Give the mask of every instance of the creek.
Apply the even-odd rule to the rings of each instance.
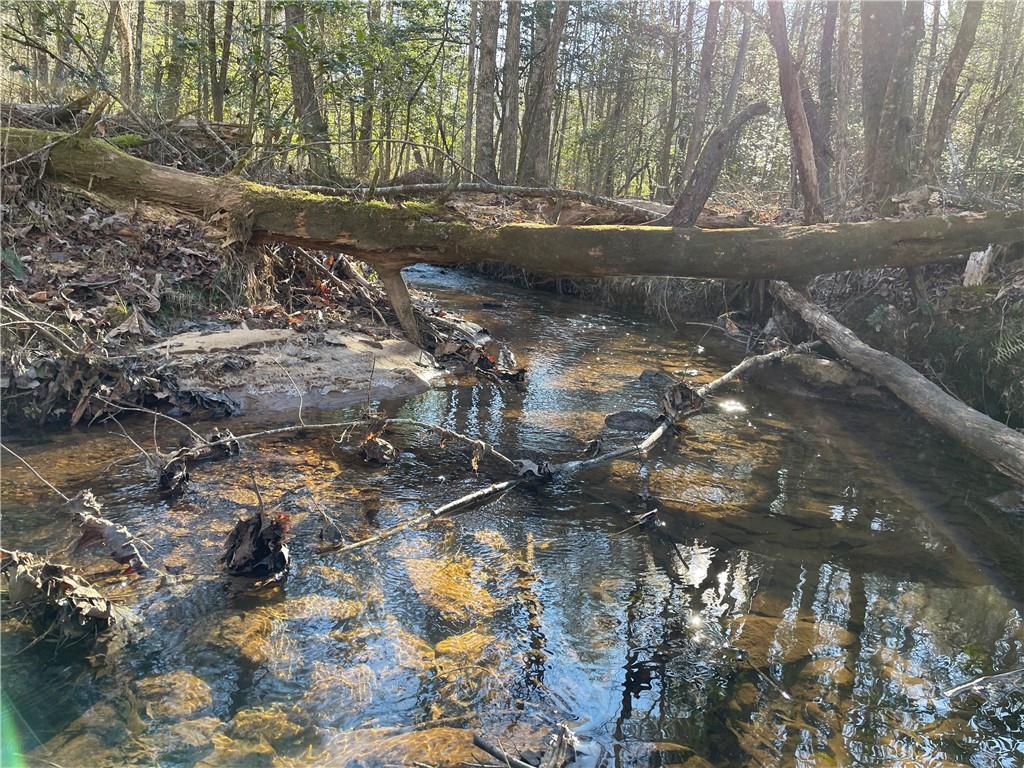
[[[559,722],[571,728],[590,755],[605,755],[609,765],[1019,765],[1024,763],[1024,691],[945,696],[942,691],[978,676],[1024,666],[1024,511],[1005,481],[904,411],[844,407],[738,383],[643,462],[629,458],[552,484],[516,489],[494,502],[346,555],[317,552],[321,518],[294,493],[282,508],[291,513],[291,568],[286,580],[261,588],[223,575],[218,559],[234,520],[256,508],[250,468],[267,500],[306,488],[353,539],[488,484],[485,468],[473,475],[464,449],[406,429],[390,438],[402,452],[391,466],[370,467],[328,433],[276,436],[243,445],[241,456],[198,466],[186,496],[167,502],[138,464],[110,465],[133,450],[110,424],[60,433],[5,435],[6,441],[66,494],[92,487],[108,515],[153,545],[150,562],[176,575],[170,585],[126,575],[92,551],[72,559],[96,585],[137,611],[142,621],[101,658],[39,642],[10,614],[3,621],[5,739],[16,731],[29,764],[75,766],[260,766],[448,764],[474,759],[473,733],[514,748],[535,749]],[[742,349],[695,326],[677,329],[586,302],[532,292],[453,269],[407,269],[409,281],[505,340],[529,373],[524,391],[484,380],[382,405],[389,413],[484,438],[510,456],[566,458],[601,434],[607,448],[632,438],[605,429],[605,414],[626,410],[655,411],[663,385],[649,368],[705,384],[740,360]],[[6,456],[2,481],[4,545],[67,560],[74,534],[53,496]],[[276,426],[296,415],[250,413],[228,423],[235,433]],[[304,410],[306,422],[344,420],[358,410]],[[125,422],[140,444],[152,444],[149,420]],[[160,424],[160,439],[170,442],[175,428]],[[658,509],[640,526],[632,515]]]

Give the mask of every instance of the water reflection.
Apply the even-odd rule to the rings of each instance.
[[[92,485],[110,515],[155,545],[151,560],[181,574],[167,586],[110,573],[107,562],[85,557],[86,570],[99,584],[133,605],[145,620],[130,642],[89,665],[73,649],[27,648],[33,636],[10,615],[4,618],[4,708],[38,765],[301,766],[436,764],[480,760],[471,738],[479,731],[522,749],[536,748],[557,723],[566,722],[595,753],[615,765],[1016,765],[1024,761],[1024,694],[942,696],[952,684],[1024,665],[1022,519],[986,501],[1004,488],[1001,482],[903,415],[844,411],[747,389],[732,391],[644,464],[620,461],[573,482],[518,491],[487,507],[348,555],[316,553],[320,517],[300,502],[311,493],[352,537],[363,536],[484,483],[467,472],[467,457],[429,435],[396,435],[404,454],[393,468],[369,470],[329,434],[266,440],[226,463],[203,466],[185,498],[162,501],[139,466],[106,467],[128,444],[100,428],[19,446],[65,492]],[[571,454],[600,431],[609,411],[654,409],[660,388],[639,378],[644,369],[679,371],[701,384],[724,370],[735,351],[696,336],[663,332],[643,321],[438,270],[416,270],[415,279],[508,337],[531,373],[525,394],[488,385],[431,392],[390,409],[399,414],[485,437],[516,455]],[[293,569],[285,582],[260,589],[222,577],[216,556],[233,521],[256,505],[247,469],[252,468],[268,501],[285,496],[293,527]],[[60,512],[26,471],[4,464],[4,545],[63,556],[74,538]],[[656,509],[658,525],[636,526],[628,513]],[[515,309],[479,309],[485,298]]]

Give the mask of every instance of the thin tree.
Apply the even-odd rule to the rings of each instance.
[[[519,77],[521,33],[521,3],[517,0],[509,0],[507,8],[505,50],[505,57],[503,65],[502,86],[499,166],[501,181],[510,182],[515,180],[518,143],[519,93]]]
[[[732,75],[723,105],[721,123],[727,123],[733,114],[740,84],[742,79],[744,65],[749,43],[753,14],[753,0],[746,0],[740,4],[740,12],[742,16],[742,25],[736,58]]]
[[[494,105],[496,89],[496,55],[501,5],[497,2],[483,2],[480,15],[480,51],[476,95],[475,145],[474,170],[476,174],[491,182],[497,182],[494,145]]]
[[[468,33],[466,104],[463,128],[461,160],[464,168],[471,168],[473,160],[473,135],[476,75],[476,45],[478,18],[478,0],[473,0],[470,4],[470,15]]]
[[[944,147],[956,94],[956,86],[965,63],[973,45],[983,8],[983,0],[966,0],[963,18],[953,47],[940,78],[936,92],[921,157],[920,174],[926,180],[935,179],[935,170]]]
[[[284,38],[286,46],[295,116],[299,122],[301,135],[308,145],[306,152],[313,174],[321,179],[332,179],[335,175],[335,169],[327,146],[328,136],[327,125],[323,116],[315,88],[313,73],[310,63],[310,49],[305,18],[305,8],[303,3],[293,2],[284,5],[286,31]]]
[[[768,5],[770,38],[778,60],[782,101],[793,150],[804,205],[804,223],[810,224],[825,221],[819,193],[813,146],[809,126],[802,99],[798,71],[791,55],[786,27],[785,13],[781,0],[769,0]]]
[[[712,69],[717,43],[718,19],[721,4],[720,0],[712,0],[708,6],[701,52],[700,71],[697,89],[697,95],[681,174],[683,178],[689,178],[700,152],[704,136],[708,105],[712,89]]]

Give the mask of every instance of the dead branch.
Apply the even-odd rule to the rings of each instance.
[[[867,345],[852,332],[787,283],[773,280],[771,291],[800,317],[834,350],[854,367],[872,376],[923,418],[944,432],[972,452],[985,459],[999,471],[1019,483],[1024,485],[1024,435],[971,408],[916,371],[904,361]]]

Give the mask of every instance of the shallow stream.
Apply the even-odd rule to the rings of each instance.
[[[109,516],[152,544],[150,562],[175,574],[171,584],[124,575],[96,553],[73,556],[97,585],[132,606],[142,619],[127,643],[87,657],[74,646],[56,651],[6,614],[3,625],[4,737],[17,732],[27,764],[63,766],[304,766],[454,764],[483,758],[470,744],[476,732],[512,752],[537,750],[561,722],[574,732],[590,764],[627,765],[929,765],[1018,766],[1024,764],[1024,690],[945,696],[942,691],[976,677],[1024,666],[1024,514],[1005,482],[904,411],[851,409],[738,383],[643,463],[631,458],[555,484],[512,491],[496,502],[349,554],[318,553],[322,518],[306,500],[310,494],[354,540],[489,483],[487,466],[472,474],[466,449],[406,429],[388,437],[403,453],[390,467],[370,468],[331,432],[276,437],[245,444],[239,457],[197,467],[185,497],[165,502],[140,464],[110,465],[133,450],[112,424],[57,434],[5,435],[5,440],[67,494],[92,487]],[[607,448],[632,438],[605,430],[606,413],[655,409],[663,384],[644,370],[664,371],[704,384],[737,362],[743,351],[697,327],[676,329],[579,301],[531,292],[452,270],[409,269],[411,281],[507,341],[529,373],[525,392],[488,382],[434,391],[385,407],[390,414],[427,421],[488,440],[512,456],[567,458],[601,434]],[[268,502],[291,490],[282,508],[291,514],[291,569],[286,581],[261,588],[223,575],[217,559],[235,519],[256,509],[250,469]],[[2,544],[68,560],[74,533],[56,502],[29,473],[4,457]],[[236,434],[296,420],[295,413],[245,416],[229,424]],[[343,420],[356,411],[307,411],[305,422]],[[140,443],[151,444],[151,423],[125,424]],[[178,436],[173,427],[160,426],[165,449]],[[641,525],[632,516],[655,510]]]

